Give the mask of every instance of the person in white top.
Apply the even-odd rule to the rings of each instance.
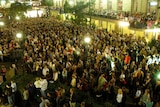
[[[41,96],[45,98],[46,96],[46,91],[48,87],[48,82],[44,76],[42,79],[41,77],[40,85],[41,83],[40,88]]]
[[[11,82],[12,94],[13,103],[15,103],[15,95],[17,90],[17,86],[15,81],[12,80]]]
[[[116,98],[117,103],[117,107],[122,107],[123,92],[122,89],[118,89],[118,92]]]
[[[46,66],[48,65],[44,65],[44,67],[42,71],[43,76],[46,77],[47,73],[48,71],[49,73],[49,68]]]
[[[0,48],[0,59],[3,63],[3,50],[1,45]]]
[[[11,86],[12,90],[13,93],[17,91],[17,87],[16,83],[12,80],[11,82]]]

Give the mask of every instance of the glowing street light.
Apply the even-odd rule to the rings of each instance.
[[[84,39],[85,43],[89,44],[91,42],[91,38],[89,37],[85,37]]]
[[[70,0],[69,3],[69,5],[73,6],[74,5],[74,1],[72,0]]]
[[[4,22],[0,22],[0,26],[4,26]]]
[[[16,20],[20,20],[20,17],[18,16],[15,17]]]
[[[160,73],[157,74],[157,79],[160,80]]]
[[[22,38],[22,33],[17,33],[16,36],[18,39]]]

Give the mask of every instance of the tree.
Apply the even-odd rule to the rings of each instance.
[[[86,25],[87,23],[87,19],[84,15],[85,12],[88,7],[89,9],[88,13],[89,11],[89,15],[91,11],[91,7],[94,3],[94,0],[90,0],[89,2],[85,3],[83,2],[85,1],[81,1],[76,3],[78,5],[75,5],[71,6],[68,1],[65,2],[64,7],[64,13],[70,13],[74,15],[74,18],[72,18],[72,22],[79,25]]]
[[[10,20],[14,20],[16,16],[18,16],[22,18],[25,18],[24,13],[28,11],[27,10],[31,8],[31,6],[29,6],[24,3],[14,2],[16,3],[11,4],[11,7],[7,9],[6,10],[7,16],[10,16]]]
[[[53,0],[42,0],[41,3],[43,6],[53,6]]]
[[[46,9],[46,13],[47,17],[51,15],[51,11],[49,10],[51,10],[50,6],[53,6],[53,0],[42,0],[41,3],[43,6],[47,6]]]

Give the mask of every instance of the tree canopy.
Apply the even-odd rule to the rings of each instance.
[[[73,23],[75,23],[79,25],[82,25],[87,24],[87,18],[83,15],[86,15],[83,13],[86,13],[88,7],[88,12],[90,13],[92,9],[92,5],[93,5],[95,1],[93,0],[89,0],[91,1],[84,3],[86,2],[82,1],[76,2],[76,5],[70,5],[68,1],[65,2],[64,7],[64,13],[70,13],[74,15],[74,18],[72,18]]]
[[[53,4],[53,0],[42,0],[41,3],[43,6],[52,6]]]
[[[13,19],[17,16],[24,17],[24,13],[28,11],[26,10],[32,7],[24,3],[14,2],[16,3],[11,4],[11,7],[7,9],[6,10],[8,17],[9,15],[11,19]]]

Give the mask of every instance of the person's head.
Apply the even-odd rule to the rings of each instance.
[[[143,94],[148,94],[149,93],[149,89],[145,89],[145,93]]]
[[[84,101],[82,102],[81,103],[80,107],[85,107],[85,102]]]
[[[64,103],[66,104],[63,104],[63,107],[69,107],[68,103]]]
[[[123,92],[121,88],[118,89],[118,94],[122,94]]]
[[[74,93],[74,89],[72,88],[70,88],[70,93]]]
[[[15,81],[13,80],[11,80],[11,83],[15,83]]]
[[[28,88],[26,87],[24,87],[24,91],[28,90]]]

